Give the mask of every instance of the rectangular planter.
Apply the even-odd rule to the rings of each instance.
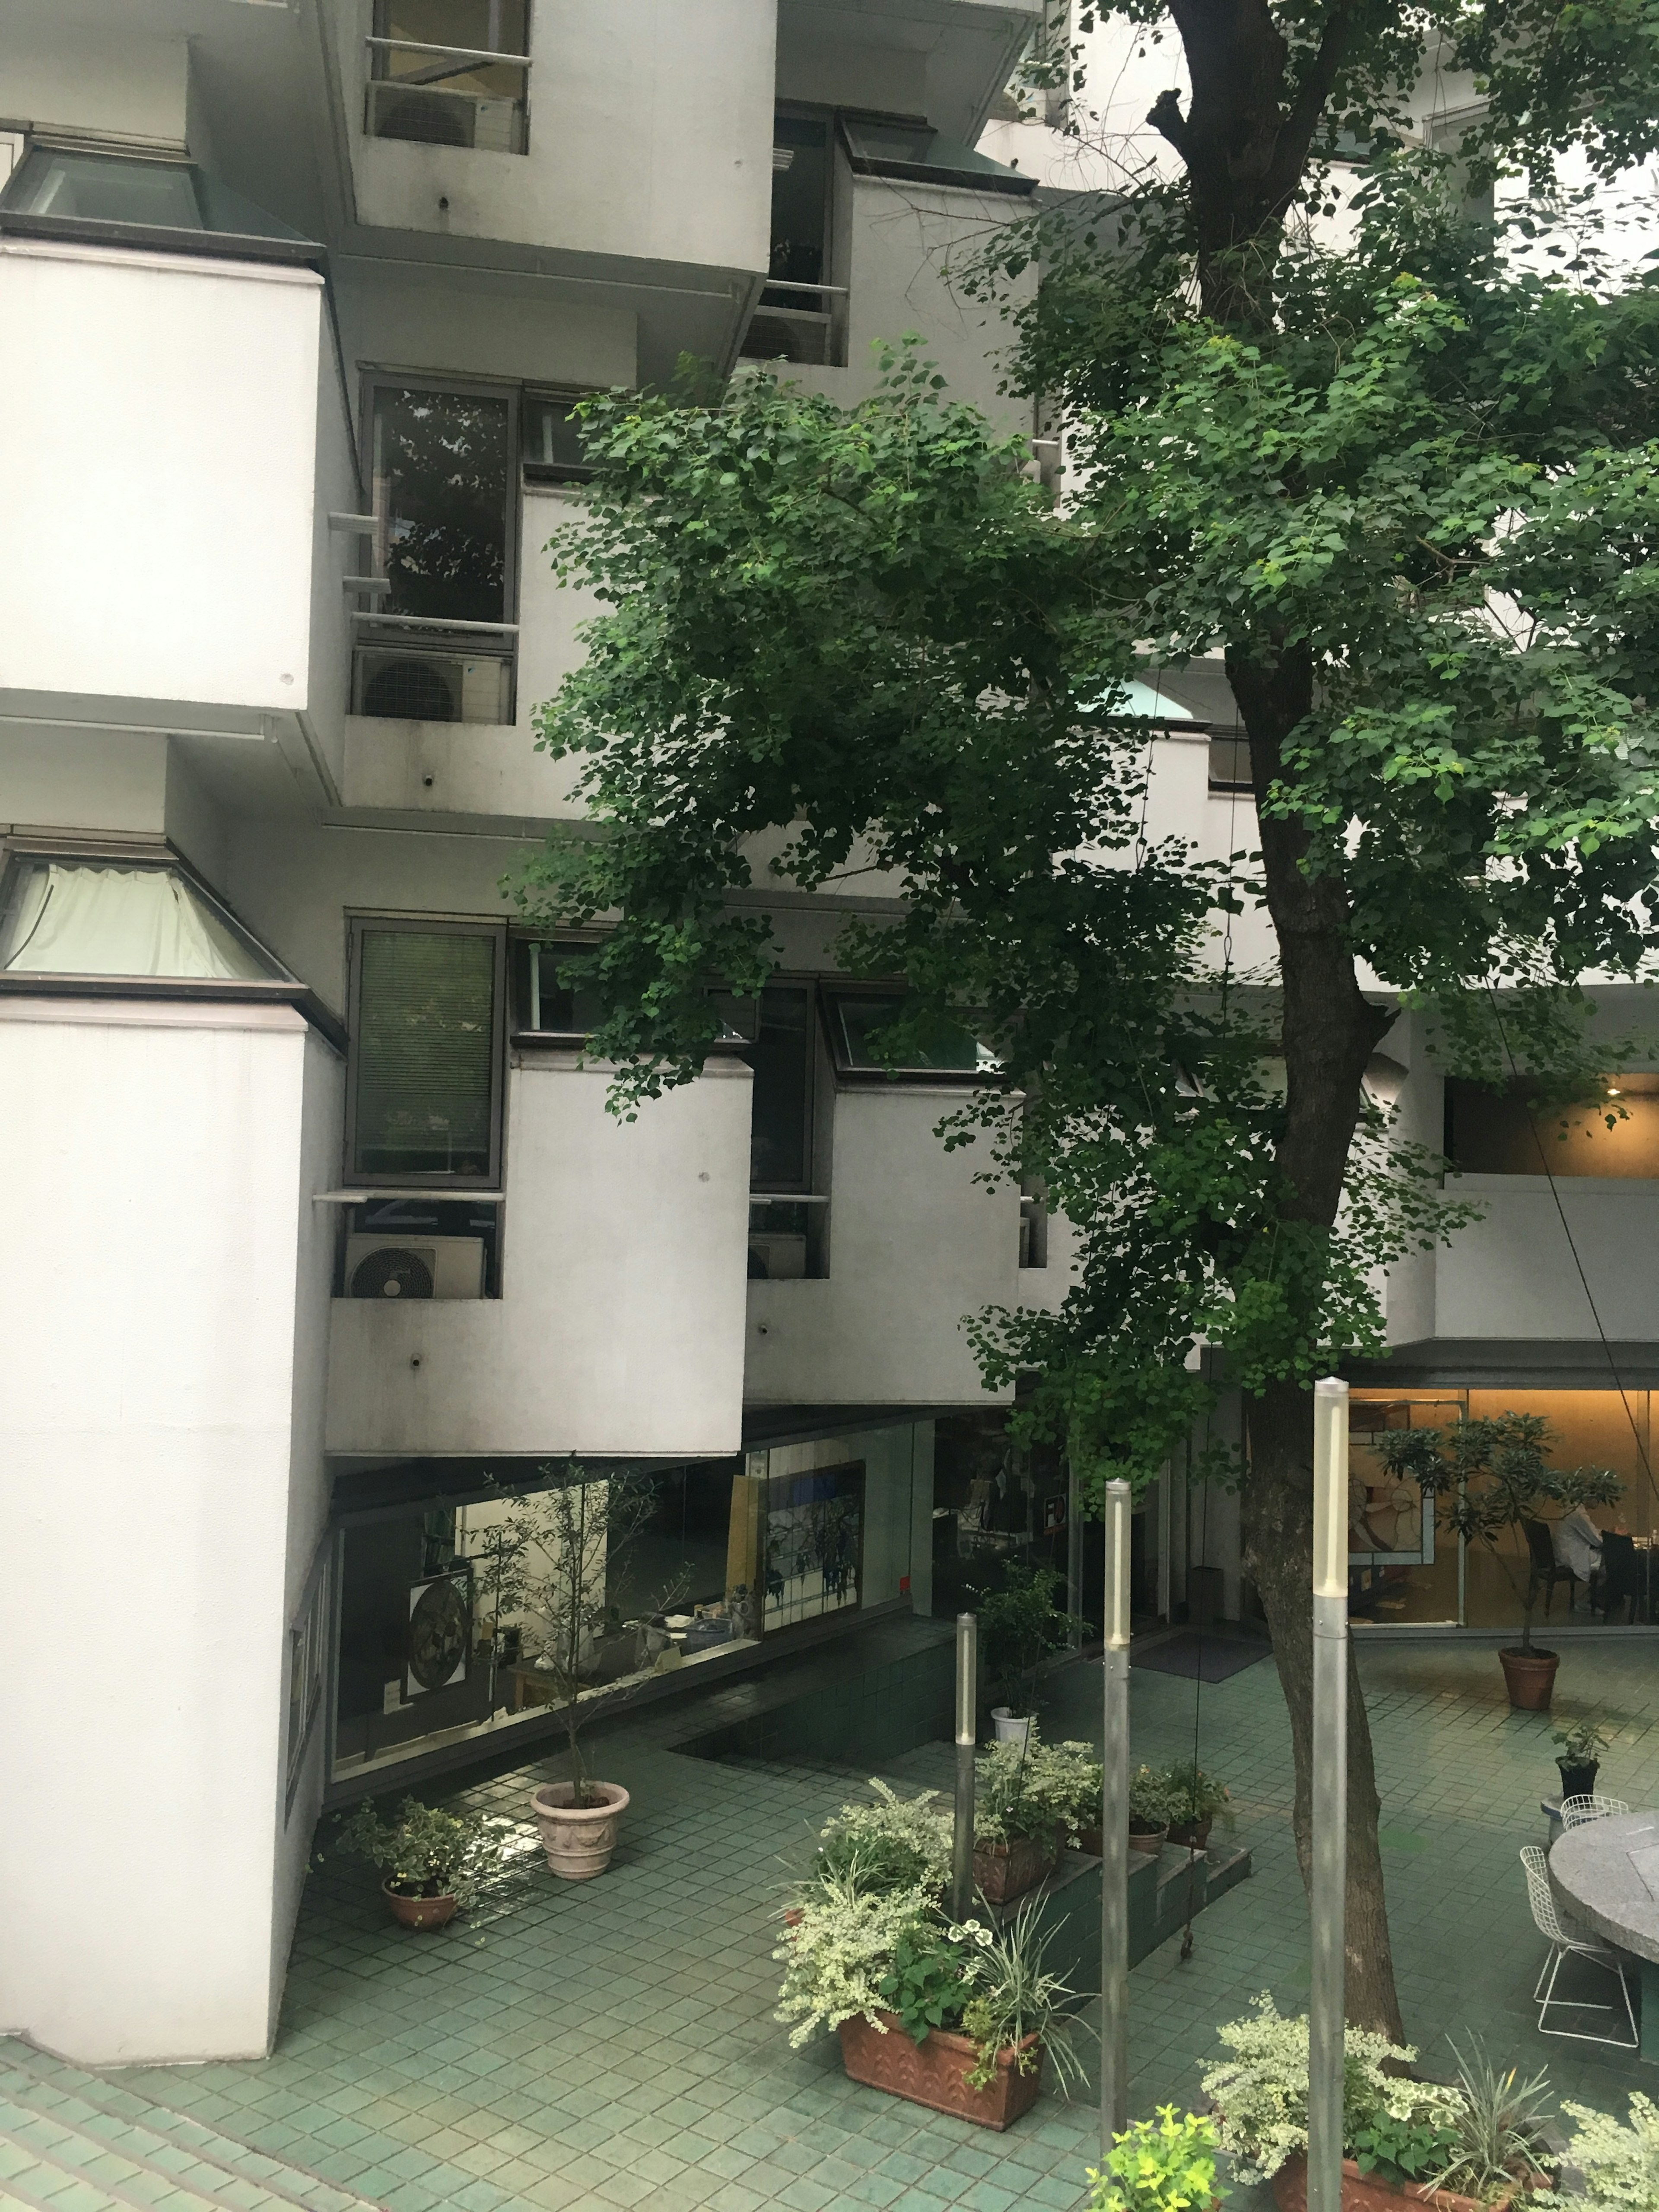
[[[1040,2091],[1043,2052],[1037,2038],[1028,2038],[1019,2051],[1035,2053],[1037,2063],[1029,2073],[1019,2070],[1013,2049],[998,2053],[995,2079],[983,2089],[968,2087],[964,2077],[976,2063],[976,2046],[970,2038],[933,2029],[919,2046],[902,2027],[896,2014],[882,2013],[884,2034],[860,2014],[842,2022],[839,2028],[845,2071],[849,2078],[923,2106],[1001,2132],[1031,2107]]]
[[[975,1884],[989,1904],[1006,1904],[1034,1887],[1053,1869],[1057,1854],[1052,1850],[1030,1838],[1017,1837],[1008,1843],[976,1844],[972,1858]]]
[[[1515,2192],[1505,2193],[1484,2208],[1474,2199],[1449,2191],[1421,2190],[1414,2186],[1399,2187],[1375,2174],[1364,2173],[1354,2160],[1343,2160],[1340,2196],[1342,2212],[1403,2212],[1403,2208],[1431,2207],[1433,2212],[1504,2212]],[[1305,2154],[1297,2153],[1272,2176],[1272,2191],[1279,2212],[1307,2212],[1307,2168]]]

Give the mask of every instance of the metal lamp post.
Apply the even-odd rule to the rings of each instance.
[[[1131,1491],[1127,1481],[1114,1480],[1105,1485],[1103,1802],[1101,1939],[1101,2124],[1103,2161],[1128,2124],[1127,2101],[1129,1727],[1128,1702],[1130,1624],[1129,1589]]]
[[[1311,1806],[1312,1874],[1310,1893],[1311,1970],[1310,2038],[1308,2212],[1340,2212],[1345,2033],[1348,1620],[1348,1384],[1337,1379],[1316,1381],[1314,1394],[1313,1683]]]

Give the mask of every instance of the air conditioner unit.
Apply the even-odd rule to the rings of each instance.
[[[421,651],[403,647],[364,646],[357,650],[354,702],[356,712],[368,717],[414,720],[502,724],[510,720],[511,662],[500,655],[465,656]]]
[[[481,98],[475,103],[473,146],[475,149],[511,153],[518,151],[520,104],[515,99]]]
[[[748,1241],[750,1279],[781,1280],[805,1279],[806,1273],[806,1237],[803,1234],[751,1234]]]
[[[344,1292],[350,1298],[389,1299],[478,1299],[483,1296],[484,1246],[483,1238],[416,1235],[404,1239],[356,1233],[348,1237]]]

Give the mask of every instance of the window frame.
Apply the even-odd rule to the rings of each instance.
[[[390,28],[391,0],[373,0],[369,11],[371,28],[363,43],[368,62],[364,71],[362,129],[363,137],[380,141],[384,135],[370,128],[376,84],[398,82],[387,66],[389,53],[398,44]],[[517,104],[520,110],[519,145],[506,150],[509,158],[527,156],[531,149],[533,20],[535,0],[525,0],[525,33],[522,54],[499,51],[498,62],[521,69],[523,89]],[[472,146],[447,147],[448,151],[465,153],[501,153],[503,149]],[[483,54],[495,52],[484,47],[472,48],[452,47],[444,50],[453,56],[468,52]],[[422,143],[392,138],[385,143]]]
[[[840,367],[847,366],[850,268],[851,167],[840,124],[841,111],[835,106],[779,99],[774,102],[774,127],[781,120],[820,123],[824,126],[826,172],[823,258],[824,281],[817,286],[799,285],[763,274],[737,339],[734,360],[769,360],[777,356],[745,354],[744,349],[751,324],[763,316],[824,331],[823,362],[799,363],[796,366]],[[766,298],[780,289],[800,296],[799,307]],[[817,294],[823,305],[815,309],[805,305],[809,294]],[[769,261],[770,243],[769,202]]]
[[[867,985],[828,979],[822,983],[818,994],[831,1060],[838,1086],[854,1087],[879,1085],[951,1088],[987,1088],[1006,1083],[1001,1067],[948,1068],[898,1066],[892,1068],[860,1066],[850,1061],[836,1017],[837,1000],[889,1001],[897,1007],[908,994],[902,986]],[[972,1035],[971,1019],[963,1026]]]
[[[524,426],[532,408],[540,403],[568,401],[570,407],[595,395],[600,387],[526,382],[521,388],[519,433],[519,469],[521,483],[526,486],[551,487],[590,483],[599,473],[597,463],[551,463],[529,459]]]
[[[447,1191],[502,1189],[507,991],[507,927],[501,922],[404,915],[353,914],[349,914],[348,1046],[343,1150],[343,1186],[379,1192],[439,1193]],[[356,1170],[363,938],[372,932],[483,937],[493,940],[489,1168],[484,1175],[459,1175],[432,1172],[370,1173]]]

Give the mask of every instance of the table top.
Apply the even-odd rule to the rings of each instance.
[[[1659,1812],[1650,1810],[1595,1820],[1565,1831],[1551,1849],[1548,1864],[1553,1883],[1569,1913],[1621,1948],[1659,1963],[1659,1899],[1650,1893],[1630,1854],[1659,1850]],[[1659,1858],[1649,1864],[1659,1870]]]

